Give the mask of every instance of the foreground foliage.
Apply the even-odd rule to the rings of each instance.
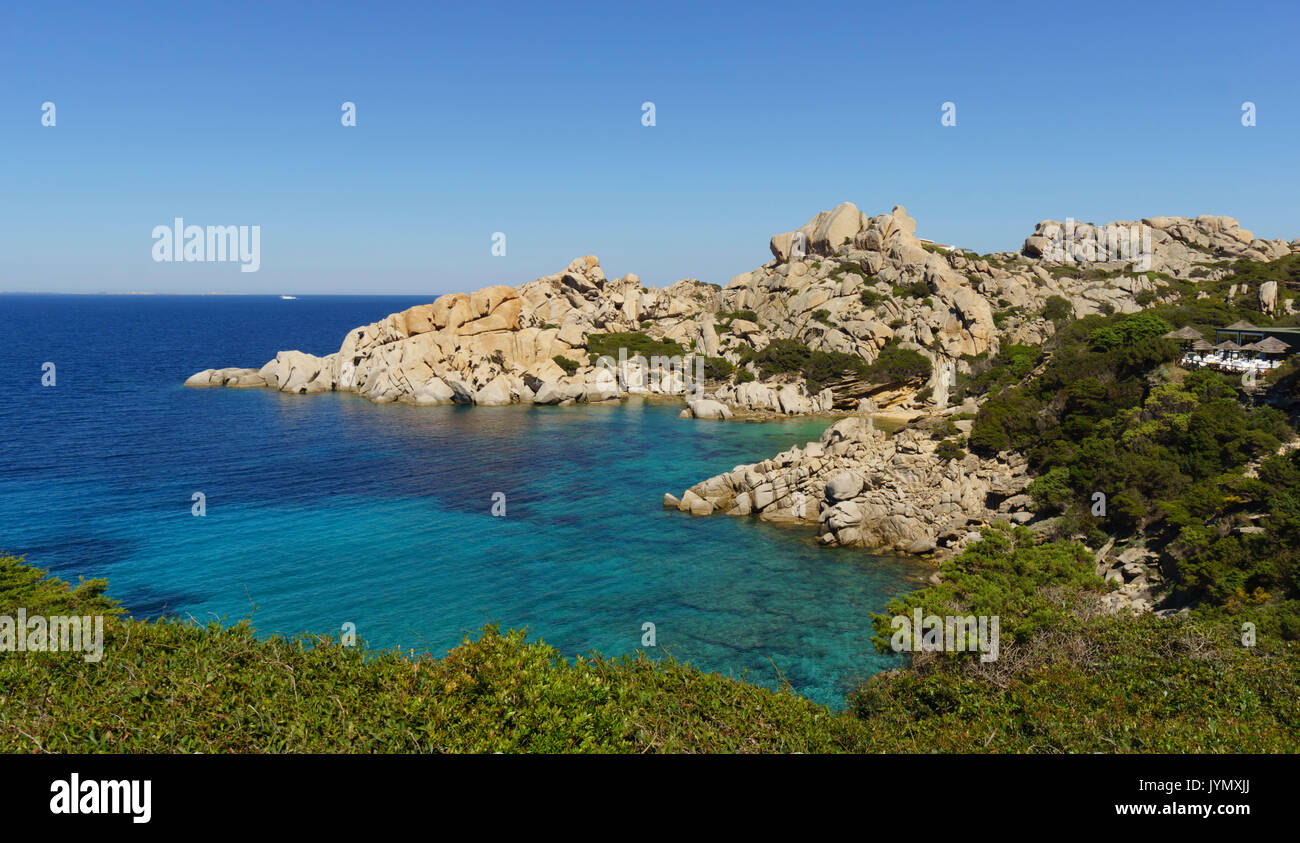
[[[644,657],[563,659],[549,646],[491,626],[442,658],[340,646],[327,638],[259,638],[247,623],[225,626],[109,617],[102,663],[86,663],[79,653],[0,653],[0,751],[11,752],[667,752],[1294,751],[1300,747],[1295,644],[1280,642],[1242,649],[1222,622],[1197,618],[1171,620],[1095,618],[1064,634],[1021,588],[1021,598],[982,604],[1011,616],[1026,611],[1039,617],[991,668],[967,659],[941,665],[916,658],[911,668],[872,677],[852,699],[852,710],[835,712],[785,691],[772,691],[673,662]],[[0,559],[0,614],[111,611],[100,580],[72,588],[11,557]],[[968,568],[968,578],[953,577],[955,599],[981,599],[980,570],[1007,572],[1024,560],[1023,537],[1005,536],[951,563]],[[1058,565],[1074,551],[1042,550],[1042,565]],[[1047,599],[1060,617],[1076,617]]]
[[[1300,746],[1300,647],[1276,631],[1288,604],[1259,605],[1244,615],[1209,606],[1175,617],[1106,615],[1097,596],[1108,587],[1095,575],[1091,555],[1076,543],[1037,544],[1027,528],[1002,526],[986,531],[984,539],[941,565],[942,582],[891,602],[888,614],[874,617],[878,648],[887,646],[890,615],[907,613],[999,615],[1003,621],[999,659],[981,663],[977,653],[913,653],[909,668],[870,679],[850,699],[854,712],[874,730],[894,729],[901,745],[932,750],[1204,752],[1295,752]],[[1244,646],[1242,622],[1248,620],[1258,627],[1252,646]]]

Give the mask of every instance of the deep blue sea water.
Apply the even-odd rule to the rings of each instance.
[[[139,617],[171,615],[231,623],[248,616],[260,632],[337,634],[346,621],[372,646],[401,646],[440,654],[489,621],[529,630],[567,655],[641,650],[642,623],[655,623],[658,648],[701,667],[776,687],[782,675],[801,694],[838,707],[856,680],[900,662],[871,648],[869,615],[897,593],[916,587],[920,568],[906,560],[815,547],[812,533],[721,516],[697,518],[661,508],[661,499],[711,475],[817,438],[828,422],[721,423],[678,419],[679,405],[634,401],[615,406],[461,408],[376,405],[350,394],[290,396],[268,391],[183,388],[185,377],[206,367],[259,366],[283,348],[322,354],[336,351],[346,331],[432,297],[228,297],[3,295],[0,302],[0,548],[67,578],[107,576],[111,593]],[[193,492],[206,495],[206,516],[191,515]],[[42,365],[55,363],[56,386],[42,387]],[[491,515],[495,492],[505,494],[506,516]]]

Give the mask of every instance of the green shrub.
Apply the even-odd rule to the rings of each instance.
[[[896,298],[906,298],[923,299],[931,295],[930,287],[924,281],[917,281],[906,285],[895,285],[893,288],[893,293]]]
[[[724,325],[728,325],[733,321],[737,319],[754,323],[758,323],[758,318],[755,312],[751,310],[737,310],[735,311],[718,312],[717,317],[718,323]]]
[[[621,349],[625,349],[628,359],[640,355],[648,359],[655,356],[664,357],[684,356],[686,351],[678,342],[671,340],[656,340],[641,332],[590,334],[587,339],[587,348],[593,361],[604,355],[617,360]]]
[[[551,359],[568,375],[574,375],[580,367],[579,363],[563,356],[557,355]]]
[[[950,439],[945,439],[939,443],[935,450],[935,454],[939,459],[947,461],[964,459],[967,455],[966,451],[962,447],[960,442]]]
[[[734,365],[724,358],[718,357],[704,357],[704,377],[709,380],[725,380],[729,379],[734,369]]]
[[[1073,307],[1067,299],[1058,295],[1051,295],[1047,299],[1041,313],[1043,318],[1055,323],[1072,318],[1074,313]]]
[[[844,377],[861,378],[867,374],[867,364],[859,356],[841,352],[813,351],[801,342],[791,339],[776,339],[754,355],[754,360],[766,378],[781,374],[799,374],[803,376],[810,391],[819,391],[828,383]]]
[[[868,375],[871,379],[885,383],[900,383],[910,381],[926,380],[932,375],[932,365],[930,360],[923,354],[913,349],[905,349],[892,342],[884,347],[875,361],[871,364]]]
[[[765,347],[754,354],[754,360],[766,378],[779,374],[788,374],[800,372],[807,365],[812,353],[807,346],[795,339],[778,338],[773,340]]]

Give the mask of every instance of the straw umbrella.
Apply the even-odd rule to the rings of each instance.
[[[1225,353],[1225,363],[1235,357],[1241,350],[1241,346],[1231,340],[1226,340],[1214,346],[1215,350],[1220,351]]]
[[[1281,359],[1276,359],[1286,354],[1290,347],[1286,342],[1280,340],[1273,336],[1269,336],[1258,342],[1253,344],[1256,351],[1263,355],[1268,360],[1269,368],[1281,364]]]
[[[1190,326],[1183,326],[1185,327],[1164,334],[1162,338],[1178,341],[1181,348],[1186,351],[1190,343],[1194,341],[1203,339],[1199,331]]]

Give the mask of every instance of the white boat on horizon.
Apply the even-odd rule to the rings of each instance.
[[[287,295],[282,295],[279,297],[283,300],[296,300],[297,296]]]

